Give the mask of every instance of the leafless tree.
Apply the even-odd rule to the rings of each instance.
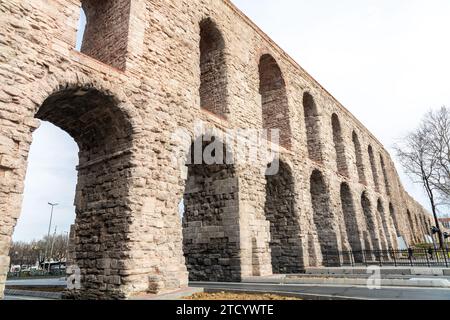
[[[438,206],[446,202],[448,203],[450,191],[450,152],[449,141],[450,123],[449,108],[443,107],[437,111],[431,111],[426,115],[417,129],[407,135],[401,144],[395,146],[398,157],[407,174],[412,178],[414,182],[422,184],[426,192],[429,199],[435,220],[436,226],[439,226],[438,215]],[[441,230],[438,231],[440,246],[443,247],[444,243]]]
[[[11,265],[33,265],[37,263],[42,264],[46,258],[55,261],[61,261],[67,258],[69,238],[67,234],[62,234],[60,235],[50,236],[49,239],[46,235],[43,239],[36,241],[36,240],[29,242],[13,242],[10,249]],[[53,249],[51,257],[44,257],[46,249],[51,247],[53,242]]]
[[[443,205],[450,205],[450,108],[442,107],[441,109],[435,112],[432,111],[427,114],[424,120],[424,125],[428,130],[428,140],[430,144],[430,149],[434,157],[437,157],[437,166],[436,175],[432,175],[430,182],[437,191],[441,200]]]

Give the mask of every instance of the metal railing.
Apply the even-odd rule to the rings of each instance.
[[[431,268],[436,267],[450,268],[450,251],[447,249],[417,249],[397,250],[391,249],[389,250],[371,250],[349,251],[326,251],[323,255],[324,265],[329,267],[350,266],[368,266],[372,265],[400,267],[427,267]]]

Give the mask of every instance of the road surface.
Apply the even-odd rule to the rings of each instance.
[[[434,288],[397,287],[384,287],[378,290],[371,290],[367,287],[359,286],[315,285],[293,285],[241,283],[214,283],[194,282],[189,285],[195,287],[202,287],[208,289],[231,290],[246,290],[266,292],[291,293],[304,294],[306,299],[308,295],[315,296],[319,295],[329,298],[342,298],[380,300],[450,300],[450,289]]]

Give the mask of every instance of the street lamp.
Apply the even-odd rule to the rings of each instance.
[[[54,207],[58,205],[58,203],[52,203],[48,202],[48,206],[49,204],[51,207],[51,211],[49,224],[47,237],[47,241],[45,253],[44,258],[44,270],[45,268],[45,260],[47,259],[48,247],[48,242],[50,238],[51,227],[53,214],[54,208]],[[50,265],[49,268],[50,270]]]

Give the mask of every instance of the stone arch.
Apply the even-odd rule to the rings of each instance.
[[[86,24],[81,47],[81,52],[93,58],[118,69],[125,70],[128,50],[128,38],[130,18],[131,0],[110,1],[82,0],[81,5],[86,17]]]
[[[386,193],[389,197],[391,194],[391,188],[387,172],[383,156],[380,152],[380,160],[382,171],[382,175],[383,173],[385,187]]]
[[[428,232],[428,228],[426,216],[422,214],[421,216],[421,220],[423,228],[424,235],[428,235],[429,234]]]
[[[265,54],[260,57],[259,66],[259,92],[261,96],[263,128],[268,130],[269,140],[274,140],[270,137],[278,130],[279,136],[279,144],[289,150],[291,146],[291,130],[288,99],[286,88],[286,83],[279,65],[272,55],[268,54]]]
[[[183,235],[183,249],[189,274],[189,278],[193,281],[240,281],[241,274],[240,267],[240,245],[239,222],[239,186],[235,165],[227,145],[215,137],[202,136],[192,143],[189,153],[187,167],[188,169],[184,195]]]
[[[342,183],[340,189],[340,193],[341,205],[346,229],[347,237],[353,252],[360,252],[362,249],[361,239],[362,237],[358,224],[356,216],[356,212],[355,208],[352,194],[349,185],[346,183]],[[354,257],[358,259],[357,263],[361,261],[361,257],[357,255]]]
[[[409,224],[409,228],[411,236],[411,240],[412,242],[416,242],[417,240],[416,236],[416,232],[414,223],[411,211],[408,208],[407,210],[407,216]]]
[[[132,161],[134,140],[137,133],[133,124],[136,119],[132,119],[132,108],[120,94],[115,94],[104,87],[82,81],[81,77],[74,82],[56,76],[45,78],[34,86],[36,93],[29,86],[27,92],[34,97],[27,101],[31,117],[50,122],[63,130],[73,138],[79,147],[78,179],[74,204],[76,216],[74,232],[75,238],[72,257],[74,262],[81,270],[82,290],[69,293],[78,296],[124,298],[123,286],[127,280],[120,273],[120,266],[127,263],[129,246],[128,234],[130,226],[130,217],[132,213],[130,196],[131,180],[133,176]],[[24,168],[27,163],[27,151],[20,155]],[[24,150],[28,150],[31,140],[25,140],[22,146]],[[30,133],[34,128],[27,119]],[[24,179],[21,172],[17,178]],[[92,278],[98,279],[93,283]]]
[[[368,148],[369,161],[370,161],[371,168],[373,180],[374,185],[377,192],[381,191],[380,190],[378,175],[378,172],[374,155],[373,149],[371,145],[369,145]]]
[[[354,130],[352,134],[352,139],[354,147],[355,156],[357,172],[358,172],[359,182],[366,185],[367,183],[365,174],[365,170],[363,160],[363,158],[361,146],[358,135]]]
[[[296,211],[295,186],[293,174],[291,169],[287,163],[280,161],[278,173],[274,175],[266,175],[266,200],[264,210],[266,219],[270,222],[270,244],[273,274],[301,273],[304,267],[300,234],[301,234],[299,216]]]
[[[401,236],[400,232],[399,223],[397,218],[397,214],[394,207],[392,203],[389,203],[389,211],[391,216],[393,220],[396,233],[396,236],[399,237]]]
[[[345,146],[342,134],[342,131],[339,118],[336,113],[333,113],[332,117],[332,121],[333,140],[335,149],[336,159],[337,170],[341,175],[348,176],[348,171],[347,162],[345,154],[346,150],[345,151]]]
[[[333,258],[329,259],[326,259],[327,256],[331,257],[339,248],[337,237],[337,233],[335,229],[335,224],[330,204],[330,197],[328,187],[326,186],[324,178],[322,174],[319,170],[314,170],[310,178],[310,190],[313,213],[313,218],[317,231],[322,254],[325,258],[324,264],[328,266],[339,264],[338,260],[333,262]]]
[[[365,218],[366,222],[367,230],[370,236],[372,247],[371,249],[365,248],[368,250],[372,249],[373,250],[381,250],[380,241],[377,231],[377,226],[375,218],[373,212],[372,205],[369,199],[366,191],[365,190],[362,194],[361,199],[361,204]]]
[[[32,85],[37,91],[30,93],[33,95],[28,107],[36,114],[44,102],[48,97],[66,90],[73,91],[78,95],[83,95],[83,92],[89,90],[96,90],[101,94],[113,100],[115,108],[120,112],[129,124],[133,135],[140,134],[143,121],[141,116],[134,106],[129,100],[127,96],[119,86],[112,85],[99,77],[88,76],[80,72],[69,72],[56,74],[46,77],[39,81],[37,81]],[[29,90],[30,86],[25,86],[17,88],[24,91]]]
[[[381,199],[378,199],[377,204],[377,209],[378,215],[381,220],[379,224],[382,232],[380,232],[381,236],[381,241],[383,250],[387,250],[394,247],[393,246],[393,245],[389,230],[389,222],[387,219],[385,210],[382,202]]]
[[[229,113],[228,103],[227,82],[227,68],[225,56],[225,42],[222,34],[215,23],[209,18],[200,21],[200,102],[201,108],[219,117],[226,118]]]
[[[322,144],[320,136],[320,119],[318,110],[315,101],[313,97],[309,92],[305,92],[303,96],[304,122],[305,121],[306,134],[308,153],[310,159],[319,163],[323,161],[322,152]]]
[[[416,213],[414,213],[414,220],[416,228],[417,234],[417,241],[420,242],[423,240],[423,230],[420,221],[419,216],[416,211]]]

